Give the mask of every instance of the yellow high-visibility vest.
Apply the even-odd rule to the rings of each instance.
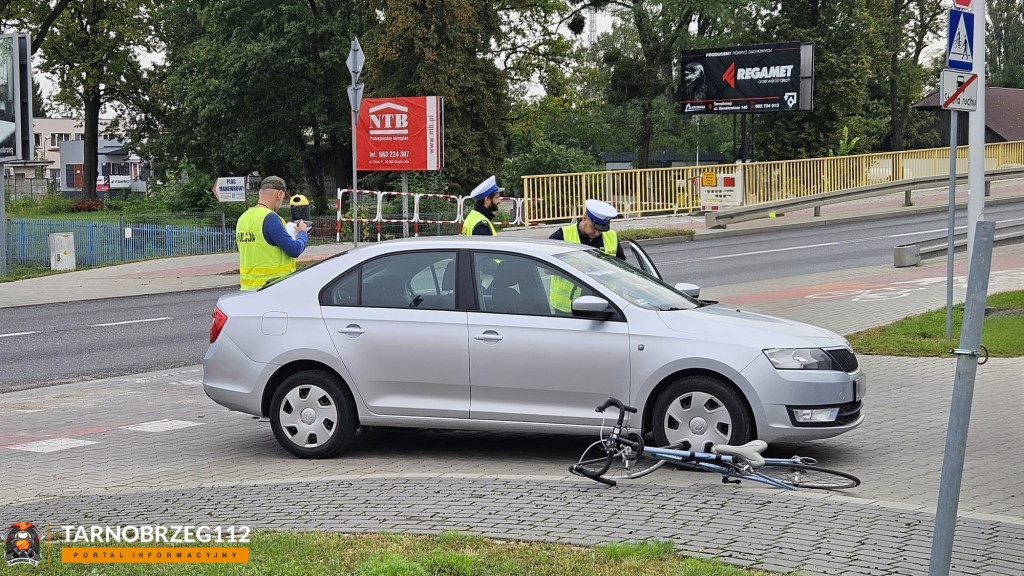
[[[480,221],[485,221],[490,229],[492,235],[496,235],[496,231],[491,221],[482,213],[474,209],[469,214],[465,219],[463,225],[461,232],[462,235],[473,235],[473,230]]]
[[[618,245],[616,232],[612,230],[607,230],[601,234],[603,241],[603,246],[602,250],[606,253],[612,256],[616,256]],[[578,244],[582,243],[579,232],[578,225],[574,224],[570,224],[561,228],[563,233],[563,237],[565,241]]]
[[[236,227],[236,242],[239,252],[240,264],[239,269],[241,290],[256,290],[272,279],[285,276],[296,270],[295,260],[284,252],[281,248],[267,243],[263,233],[263,223],[267,214],[273,212],[261,204],[249,209],[240,217]],[[281,217],[282,227],[286,223]]]
[[[571,313],[571,301],[580,295],[580,289],[571,282],[560,277],[552,276],[550,280],[549,297],[551,305],[555,310],[566,313]],[[617,235],[612,229],[601,233],[603,241],[602,251],[612,256],[616,256],[618,246]],[[571,243],[582,244],[577,224],[571,224],[561,228],[564,240]]]

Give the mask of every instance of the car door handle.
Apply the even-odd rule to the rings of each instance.
[[[474,336],[474,339],[486,342],[497,342],[503,339],[501,335],[494,331],[488,330],[481,334]]]
[[[358,325],[354,324],[350,324],[344,328],[338,330],[339,333],[347,335],[353,337],[355,337],[364,333],[364,330]]]

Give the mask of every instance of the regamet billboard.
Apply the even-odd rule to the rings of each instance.
[[[689,50],[681,53],[681,76],[677,94],[682,114],[734,114],[803,111],[811,110],[813,105],[813,44],[793,42],[747,46]]]

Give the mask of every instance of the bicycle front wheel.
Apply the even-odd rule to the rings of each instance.
[[[781,464],[770,463],[757,468],[754,473],[774,480],[795,488],[833,490],[854,488],[860,485],[860,480],[856,477],[847,473],[805,464],[795,462],[791,463]]]
[[[663,466],[666,462],[643,453],[638,455],[630,448],[623,446],[613,455],[611,466],[602,476],[611,480],[625,479],[634,479],[647,475]],[[606,453],[600,442],[596,442],[585,451],[579,462],[582,467],[595,472],[603,466],[606,458]],[[637,433],[629,433],[625,437],[634,442],[642,443],[642,439]]]

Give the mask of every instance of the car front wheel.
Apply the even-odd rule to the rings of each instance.
[[[698,375],[686,377],[669,385],[657,400],[653,410],[652,431],[657,446],[672,446],[691,451],[708,452],[714,444],[742,445],[752,439],[754,427],[753,418],[744,400],[734,388],[713,377]]]
[[[320,370],[297,372],[286,378],[275,392],[270,406],[270,418],[274,434],[280,444],[289,452],[297,457],[311,459],[333,457],[351,443],[358,425],[357,416],[351,396],[335,376]]]

